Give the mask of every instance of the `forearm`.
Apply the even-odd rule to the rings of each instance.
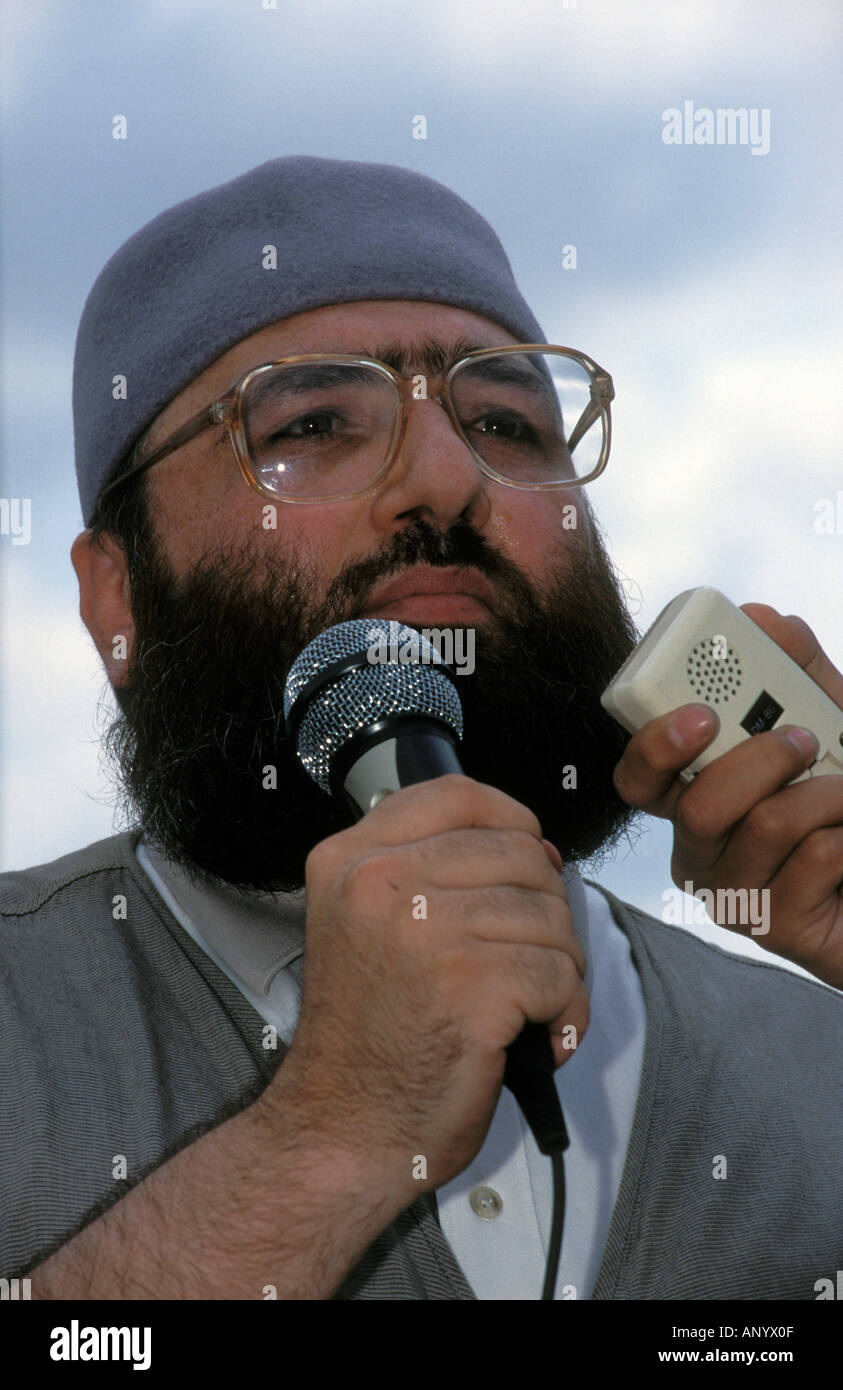
[[[313,1127],[293,1108],[287,1116],[274,1087],[273,1092],[210,1132],[163,1165],[30,1274],[33,1299],[262,1299],[272,1285],[278,1299],[329,1299],[368,1246],[410,1200],[380,1191],[371,1170],[365,1171],[355,1157],[314,1137]]]

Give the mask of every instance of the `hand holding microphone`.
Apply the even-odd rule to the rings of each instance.
[[[288,680],[286,709],[304,764],[324,789],[346,799],[363,819],[317,846],[307,860],[307,946],[301,1016],[285,1068],[297,1068],[323,1124],[340,1126],[345,1147],[353,1129],[360,1149],[411,1196],[446,1183],[465,1167],[483,1143],[497,1100],[510,1046],[530,1018],[555,1037],[549,1071],[573,1055],[562,1043],[562,1028],[573,1023],[580,1039],[588,1025],[584,954],[574,934],[556,852],[547,848],[533,812],[500,791],[461,775],[455,751],[462,723],[455,687],[437,663],[375,666],[365,661],[371,622],[343,623],[318,637],[296,662]],[[427,1181],[411,1182],[411,1159],[419,1153],[427,1158]]]

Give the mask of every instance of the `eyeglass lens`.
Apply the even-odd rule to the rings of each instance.
[[[400,396],[392,379],[366,364],[323,363],[285,364],[259,374],[247,386],[243,400],[243,424],[252,467],[258,482],[269,491],[292,496],[331,496],[365,489],[378,474],[387,457],[399,419]],[[590,375],[578,361],[558,354],[515,353],[465,361],[451,378],[451,400],[466,441],[493,470],[510,481],[531,484],[586,477],[599,466],[605,425],[599,415],[577,442],[572,456],[566,443],[591,405]]]

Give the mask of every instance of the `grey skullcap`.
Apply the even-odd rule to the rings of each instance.
[[[547,341],[516,285],[506,253],[488,223],[465,201],[431,178],[395,166],[295,156],[272,160],[235,179],[182,202],[156,217],[127,241],[108,262],[92,288],[83,311],[75,352],[73,398],[77,477],[85,524],[89,525],[98,496],[130,448],[165,406],[207,367],[239,341],[273,322],[321,306],[372,299],[424,300],[468,309],[495,321],[523,342]],[[277,270],[264,269],[264,246],[277,247]],[[113,378],[126,376],[126,399],[114,399]]]

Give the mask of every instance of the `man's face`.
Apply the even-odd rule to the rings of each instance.
[[[469,775],[501,787],[533,809],[565,858],[584,858],[615,839],[633,814],[615,793],[610,775],[628,737],[599,707],[599,693],[632,648],[636,635],[580,488],[544,494],[508,487],[486,478],[437,401],[414,399],[399,454],[375,491],[343,502],[274,506],[276,526],[265,525],[269,500],[246,487],[224,429],[206,432],[146,474],[151,530],[129,570],[134,639],[121,701],[125,710],[106,740],[137,818],[170,857],[245,887],[276,888],[302,884],[306,854],[319,840],[348,824],[348,815],[308,780],[287,742],[283,725],[283,687],[288,668],[305,643],[331,624],[362,616],[398,618],[417,626],[475,628],[475,673],[456,678],[466,720],[461,762]],[[149,440],[152,449],[251,368],[282,357],[309,352],[356,353],[384,360],[401,371],[437,376],[468,350],[517,342],[508,332],[470,311],[419,302],[372,301],[315,310],[275,324],[236,345],[181,393],[155,422]],[[410,582],[402,599],[378,597],[397,577]],[[431,596],[431,578],[444,582],[447,592]]]

